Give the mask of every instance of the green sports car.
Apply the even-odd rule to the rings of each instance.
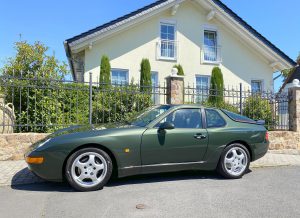
[[[149,108],[142,112],[131,121],[126,123],[110,124],[98,126],[75,126],[55,132],[46,138],[32,145],[25,156],[26,161],[30,170],[43,179],[51,181],[62,181],[66,179],[73,188],[80,191],[89,191],[101,189],[108,181],[114,172],[119,177],[141,174],[188,170],[217,170],[222,176],[233,179],[240,178],[247,172],[250,162],[258,159],[265,155],[269,147],[268,134],[263,121],[255,121],[243,116],[224,110],[212,108],[207,108],[197,105],[160,105]]]

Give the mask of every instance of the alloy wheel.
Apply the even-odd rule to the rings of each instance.
[[[239,147],[233,147],[227,152],[224,159],[224,163],[225,169],[227,172],[229,174],[233,176],[238,176],[245,172],[246,167],[247,169],[248,161],[248,157],[244,149],[243,149]]]
[[[107,173],[107,163],[104,157],[101,155],[95,152],[87,152],[78,156],[73,162],[71,168],[71,175],[73,179],[79,186],[84,187],[92,187],[96,186],[101,183],[104,179]]]

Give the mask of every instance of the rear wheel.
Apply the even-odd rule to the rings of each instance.
[[[217,169],[220,174],[226,178],[235,179],[240,178],[248,171],[250,163],[250,155],[248,149],[243,145],[238,143],[234,143],[225,148],[223,152],[219,161]]]
[[[65,172],[66,178],[70,185],[75,189],[79,191],[93,191],[101,189],[107,183],[110,178],[112,174],[112,170],[113,168],[111,159],[107,153],[102,150],[95,148],[85,148],[80,150],[79,150],[72,154],[69,158],[66,165]]]

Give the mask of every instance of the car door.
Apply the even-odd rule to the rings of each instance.
[[[178,109],[167,115],[158,123],[152,128],[147,129],[142,136],[141,153],[142,165],[148,165],[170,163],[175,163],[198,162],[202,160],[207,148],[208,142],[207,132],[205,128],[203,130],[201,109],[197,108],[181,108],[183,109]],[[165,122],[171,123],[174,125],[174,129],[166,129],[162,130],[158,127]]]

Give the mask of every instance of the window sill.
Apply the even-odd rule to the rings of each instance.
[[[167,57],[158,57],[158,60],[165,61],[177,61],[177,58],[173,57],[175,58]]]
[[[202,60],[202,64],[206,64],[215,65],[219,65],[223,62],[221,61],[210,61]]]

